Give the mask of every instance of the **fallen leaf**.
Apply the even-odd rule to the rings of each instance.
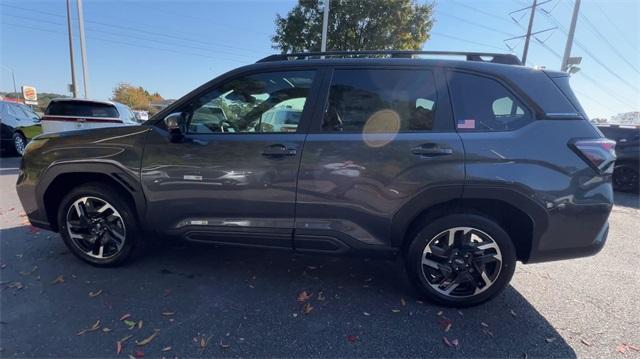
[[[516,311],[510,310],[510,314],[514,317],[517,317],[517,314],[514,312]]]
[[[298,315],[298,313],[293,313],[292,315],[295,319]]]
[[[314,308],[310,303],[305,303],[303,307],[303,313],[305,314],[309,314]]]
[[[208,342],[210,338],[206,338],[203,336],[201,336],[198,342],[201,352],[204,352],[208,344]]]
[[[106,333],[113,331],[109,328],[107,327],[106,327],[105,327],[101,330]]]
[[[65,282],[64,277],[63,275],[59,275],[52,283],[52,284],[56,284],[63,283]]]
[[[141,320],[137,323],[138,329],[142,329],[143,325],[143,321]]]
[[[443,336],[443,341],[446,346],[453,348],[457,348],[459,345],[459,343],[457,339],[450,340],[445,336],[444,338]]]
[[[123,345],[121,341],[117,341],[116,344],[116,354],[119,355],[122,351],[123,349]]]
[[[101,289],[95,292],[89,292],[89,297],[93,298],[98,296],[103,292]]]
[[[438,319],[439,324],[442,330],[446,331],[447,333],[450,329],[452,325],[452,321],[447,318],[443,316]]]
[[[371,314],[367,312],[363,312],[364,315],[366,316],[370,316]]]
[[[325,298],[323,290],[322,290],[318,292],[317,298],[319,301],[323,301],[327,298]]]
[[[623,344],[618,345],[616,349],[617,352],[624,354],[627,350],[627,346],[623,343]]]
[[[298,294],[297,299],[298,302],[303,303],[308,300],[312,297],[312,294],[311,294],[306,291],[303,291]]]
[[[581,342],[585,345],[588,346],[592,346],[592,344],[588,341],[584,339],[581,338]]]
[[[481,326],[486,327],[484,328],[488,328],[490,326],[484,322],[481,322]]]
[[[119,341],[123,343],[127,341],[128,340],[134,336],[132,335],[128,335],[124,337],[119,340]]]
[[[406,306],[406,302],[404,298],[401,298],[400,301],[402,306]]]
[[[100,320],[97,320],[89,330],[90,331],[94,331],[100,328]]]
[[[136,344],[139,346],[144,346],[148,344],[156,338],[159,334],[159,330],[154,330],[154,333],[150,336],[146,338],[141,341],[136,341]]]
[[[356,335],[347,335],[347,339],[350,343],[354,343],[358,341],[359,337]]]
[[[451,328],[452,324],[453,323],[449,322],[444,329],[445,332],[448,332]]]
[[[131,314],[126,314],[124,315],[118,320],[123,321],[131,317]]]
[[[555,341],[556,339],[557,338],[550,337],[549,338],[545,338],[545,340],[547,343],[551,343]]]
[[[229,344],[227,344],[222,341],[222,338],[219,343],[220,348],[224,349],[228,349],[232,346]]]
[[[137,322],[130,320],[126,319],[128,320],[124,320],[124,324],[127,325],[129,330],[130,330],[134,329],[137,323]]]
[[[167,352],[172,350],[172,347],[170,346],[168,346],[161,349],[162,352]]]
[[[134,356],[130,354],[128,356],[129,359],[136,359],[135,356]]]
[[[440,311],[436,314],[439,316],[443,315],[443,311]]]
[[[140,358],[144,357],[144,352],[140,350],[136,350],[134,353],[134,357],[136,358]]]
[[[391,311],[394,313],[399,313],[400,311],[400,309],[392,309]]]
[[[171,316],[175,315],[175,312],[167,311],[165,312],[163,312],[162,315],[165,316]]]

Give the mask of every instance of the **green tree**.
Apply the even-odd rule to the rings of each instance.
[[[419,4],[414,0],[331,0],[328,25],[327,50],[387,50],[391,49],[410,50],[419,50],[430,37],[429,33],[434,23],[433,17],[434,3]],[[299,0],[298,4],[284,17],[277,15],[275,20],[276,32],[272,38],[273,48],[283,52],[320,51],[323,10],[318,5],[318,0]]]
[[[156,92],[152,94],[142,87],[136,87],[126,83],[120,83],[113,90],[112,100],[122,103],[133,109],[151,111],[150,102],[159,102],[164,99]]]

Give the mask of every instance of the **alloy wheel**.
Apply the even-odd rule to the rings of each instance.
[[[15,149],[18,154],[22,156],[24,154],[26,146],[25,140],[22,135],[17,134],[13,136],[14,144]]]
[[[76,247],[87,255],[97,259],[108,259],[118,254],[122,249],[125,243],[126,237],[126,230],[123,218],[114,207],[105,200],[95,197],[86,196],[78,199],[71,204],[68,209],[66,219],[67,229],[69,236]]]
[[[615,168],[613,176],[613,185],[616,190],[625,191],[632,191],[638,183],[638,172],[631,167],[623,164]]]
[[[463,298],[473,296],[483,292],[490,288],[499,277],[502,265],[502,256],[499,246],[491,236],[480,230],[470,227],[455,227],[444,231],[433,237],[427,244],[423,251],[421,264],[422,274],[427,283],[440,294],[454,298]]]

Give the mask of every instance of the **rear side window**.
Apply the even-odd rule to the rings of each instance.
[[[437,94],[433,76],[429,70],[363,69],[355,69],[343,70],[334,70],[333,80],[330,89],[328,107],[323,119],[322,132],[350,132],[383,133],[432,131],[437,129],[436,118],[436,112]]]
[[[117,109],[113,105],[101,103],[78,101],[58,101],[54,102],[51,102],[46,111],[46,115],[57,116],[70,116],[87,117],[110,118],[117,118],[119,117]]]
[[[533,118],[531,114],[517,98],[498,81],[484,77],[470,74],[455,72],[448,72],[449,84],[452,96],[456,126],[459,131],[507,131],[519,128],[531,122]]]

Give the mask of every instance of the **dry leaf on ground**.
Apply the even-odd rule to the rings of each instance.
[[[95,292],[91,291],[90,293],[89,291],[89,297],[93,298],[98,296],[104,291],[100,289],[101,290],[99,290]]]
[[[156,329],[153,334],[146,338],[141,341],[136,341],[136,345],[140,346],[144,346],[148,344],[152,341],[158,336],[160,331]]]
[[[63,275],[59,275],[53,282],[52,280],[52,284],[56,284],[63,283],[65,282],[64,277]]]
[[[310,303],[305,303],[303,307],[303,313],[305,314],[309,314],[314,308]]]
[[[298,294],[297,299],[298,302],[303,303],[310,299],[313,295],[313,294],[306,292],[308,291],[303,291]]]

